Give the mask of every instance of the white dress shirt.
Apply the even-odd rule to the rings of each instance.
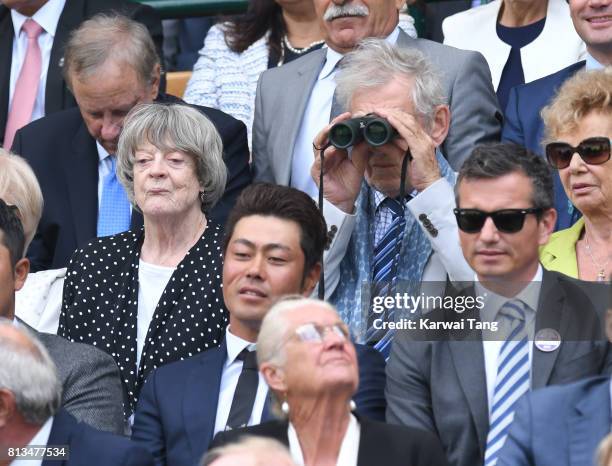
[[[238,380],[242,370],[243,362],[237,358],[244,348],[248,347],[250,351],[255,351],[255,344],[239,337],[231,333],[229,325],[226,330],[226,336],[227,358],[224,364],[221,379],[220,388],[215,421],[214,434],[225,430]],[[259,373],[259,378],[257,391],[251,416],[247,425],[255,425],[260,423],[268,391],[268,387],[261,373]]]
[[[303,116],[293,150],[290,185],[314,197],[318,196],[318,190],[310,174],[310,170],[313,163],[313,153],[312,144],[315,137],[318,133],[329,121],[333,96],[336,87],[335,76],[337,70],[336,65],[342,59],[343,55],[328,47],[326,54],[326,61],[316,80]],[[395,44],[399,35],[399,26],[385,39],[391,44]]]
[[[483,329],[483,346],[489,414],[491,410],[498,367],[498,356],[504,341],[501,335],[508,334],[507,319],[500,320],[498,314],[503,305],[510,299],[520,299],[526,306],[526,326],[529,342],[528,349],[530,368],[532,361],[535,319],[541,287],[543,272],[540,264],[536,273],[528,285],[524,288],[513,298],[508,298],[496,294],[485,288],[475,277],[475,290],[476,296],[484,296],[484,305],[480,313],[481,321],[486,322],[499,321],[499,330],[492,336],[487,337],[486,333]]]
[[[336,464],[339,466],[357,466],[358,462],[358,455],[360,439],[360,425],[356,418],[351,413],[346,433],[342,442]],[[305,463],[296,430],[290,422],[288,428],[288,434],[289,448],[293,461],[299,466],[304,466]]]
[[[138,295],[137,318],[137,356],[136,367],[138,368],[149,327],[159,301],[176,267],[168,267],[147,263],[140,259],[138,273]]]
[[[45,96],[46,82],[52,46],[59,20],[65,4],[65,0],[48,0],[31,18],[44,29],[38,37],[38,42],[41,52],[41,74],[36,98],[31,119],[33,121],[45,115]],[[27,35],[21,28],[28,18],[12,8],[11,17],[14,29],[14,35],[10,76],[9,99],[9,108],[10,110],[17,80],[26,56],[27,46]]]
[[[28,444],[28,446],[39,447],[47,446],[53,423],[54,417],[52,416],[45,422],[41,428],[31,440]],[[11,466],[41,466],[43,460],[41,459],[31,460],[33,459],[17,459],[8,464]]]

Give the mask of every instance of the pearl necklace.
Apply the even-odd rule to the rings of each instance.
[[[599,270],[597,274],[597,282],[604,282],[607,280],[606,273],[606,268],[609,262],[609,257],[603,265],[599,264],[599,262],[595,260],[595,258],[592,252],[590,245],[589,245],[587,236],[585,233],[584,237],[585,243],[585,249],[592,262]]]
[[[294,48],[289,42],[287,34],[285,34],[282,40],[283,46],[287,48],[288,50],[297,55],[299,55],[303,54],[313,47],[322,44],[325,40],[321,40],[315,41],[311,43],[306,47],[302,48]]]

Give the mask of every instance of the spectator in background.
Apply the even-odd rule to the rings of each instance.
[[[69,342],[55,335],[39,333],[31,329],[44,345],[54,361],[63,387],[62,396],[62,406],[76,418],[102,430],[124,434],[124,422],[122,408],[122,393],[118,370],[114,360],[103,352],[87,345]],[[25,239],[21,223],[18,217],[19,213],[15,206],[8,206],[0,197],[0,318],[9,320],[19,327],[28,327],[25,323],[15,316],[15,292],[21,288],[28,275],[29,263],[22,255]],[[27,383],[37,388],[34,381],[28,379]],[[0,363],[6,360],[3,352]]]
[[[35,121],[17,132],[12,150],[27,159],[36,174],[46,203],[37,233],[27,252],[34,271],[65,267],[74,251],[97,236],[105,236],[125,231],[130,227],[136,230],[142,226],[142,216],[131,208],[130,203],[116,176],[116,149],[125,116],[138,102],[183,103],[178,98],[159,93],[161,67],[150,35],[144,27],[124,16],[100,14],[82,24],[71,36],[65,50],[65,77],[80,106]],[[195,107],[213,122],[223,141],[224,159],[229,171],[225,194],[208,215],[222,225],[240,190],[251,182],[248,146],[244,124],[216,109]]]
[[[186,105],[141,104],[130,111],[125,120],[117,151],[119,177],[134,207],[143,213],[145,228],[96,239],[75,253],[68,267],[58,334],[70,340],[92,344],[112,355],[119,366],[126,400],[126,415],[134,410],[142,385],[148,374],[158,366],[194,355],[220,344],[227,321],[221,293],[222,231],[220,226],[207,218],[206,214],[224,192],[226,173],[220,136],[211,122],[197,110]]]
[[[593,70],[612,65],[612,23],[609,19],[612,15],[612,0],[569,0],[570,13],[575,30],[586,45],[587,53],[586,59],[536,81],[515,87],[511,90],[505,115],[502,139],[517,143],[543,156],[544,152],[543,142],[544,134],[544,127],[540,112],[552,99],[563,82],[580,70]],[[555,229],[563,229],[572,226],[581,214],[567,198],[559,177],[555,175],[555,206],[558,212],[558,221]],[[542,60],[547,58],[543,55]]]
[[[447,17],[443,23],[444,43],[458,48],[478,51],[483,54],[489,66],[501,109],[506,109],[509,92],[512,87],[541,78],[584,59],[585,55],[585,45],[575,31],[572,25],[569,13],[569,8],[565,0],[496,0],[488,4]]]
[[[413,465],[446,466],[446,459],[438,439],[433,434],[415,429],[395,426],[354,415],[354,403],[350,401],[358,386],[359,378],[355,348],[350,339],[349,331],[332,306],[323,301],[291,296],[274,305],[263,320],[257,342],[257,360],[259,369],[274,394],[275,400],[286,419],[271,421],[255,426],[221,432],[214,438],[213,447],[238,439],[242,434],[274,438],[288,447],[295,463],[310,466],[325,464],[354,465],[383,464],[387,466]]]
[[[156,48],[160,53],[162,46],[162,26],[158,15],[151,7],[134,2],[119,0],[3,0],[0,5],[0,61],[3,65],[0,71],[0,145],[7,149],[11,147],[15,131],[32,121],[54,112],[77,106],[73,95],[68,89],[62,75],[64,47],[71,31],[75,29],[85,20],[101,12],[119,11],[145,25],[153,38]],[[29,35],[37,38],[30,48]]]
[[[43,209],[43,199],[40,187],[35,175],[27,162],[19,156],[8,152],[0,148],[0,198],[5,200],[9,205],[15,205],[18,209],[25,235],[25,244],[24,255],[35,234]],[[62,268],[33,273],[29,273],[23,286],[16,294],[15,314],[29,325],[39,331],[55,334],[58,328],[62,297],[62,292],[66,269]]]
[[[309,52],[319,49],[324,43],[323,36],[312,0],[289,1],[285,0],[252,0],[249,4],[247,12],[243,15],[227,18],[225,22],[212,27],[207,36],[184,95],[185,100],[190,103],[217,108],[244,122],[247,126],[250,144],[252,130],[256,88],[260,74],[267,69],[273,68],[292,61]],[[412,19],[407,15],[403,15],[399,25],[412,37],[416,37]]]
[[[315,196],[318,190],[309,173],[312,162],[312,143],[318,133],[331,119],[345,111],[334,98],[336,74],[343,56],[356,48],[359,42],[366,38],[381,38],[401,49],[415,49],[425,55],[438,71],[442,84],[442,89],[453,115],[448,134],[442,145],[441,151],[454,169],[458,169],[476,143],[498,140],[501,126],[501,116],[491,82],[490,73],[485,60],[479,53],[460,50],[421,39],[413,39],[399,27],[399,11],[405,0],[369,0],[365,3],[359,2],[336,3],[331,0],[313,0],[318,18],[324,32],[327,48],[313,52],[287,65],[265,71],[258,84],[253,127],[252,154],[255,179],[294,187]]]
[[[61,406],[62,390],[55,366],[44,346],[26,330],[0,318],[0,407],[0,446],[4,464],[36,463],[40,464],[57,463],[67,466],[153,466],[153,460],[146,451],[123,437],[99,431],[78,421]],[[63,456],[49,454],[46,460],[30,456],[28,462],[20,458],[11,463],[7,448],[51,447],[51,453],[63,452]]]
[[[585,280],[606,281],[612,271],[612,162],[610,158],[612,134],[612,68],[596,71],[580,72],[563,84],[555,98],[542,112],[545,129],[546,154],[550,164],[557,169],[564,189],[571,202],[584,215],[571,227],[554,233],[547,244],[542,249],[540,255],[542,263],[546,268]]]

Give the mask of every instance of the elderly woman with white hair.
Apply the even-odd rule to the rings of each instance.
[[[354,405],[351,400],[359,381],[355,349],[350,339],[348,329],[332,306],[322,301],[299,297],[289,297],[274,305],[263,320],[257,343],[257,356],[259,369],[288,419],[219,433],[213,443],[215,447],[246,434],[273,438],[288,446],[294,461],[300,465],[337,465],[348,466],[382,464],[390,466],[446,465],[446,458],[438,439],[430,433],[411,428],[386,424],[359,417],[352,412]]]
[[[148,374],[158,366],[194,355],[219,344],[228,320],[221,291],[222,247],[222,228],[208,220],[205,213],[223,195],[226,179],[226,169],[222,157],[222,140],[209,119],[193,108],[183,105],[144,104],[133,108],[126,117],[118,146],[118,175],[134,207],[143,213],[144,229],[96,239],[74,254],[68,267],[58,334],[70,340],[94,345],[114,356],[120,370],[126,399],[126,415],[133,411],[142,385]]]
[[[40,186],[33,171],[25,159],[0,148],[0,198],[10,205],[16,206],[24,229],[25,237],[25,243],[24,254],[35,235],[38,224],[41,218],[43,207],[43,198]],[[22,289],[16,293],[16,315],[28,324],[39,331],[53,333],[57,332],[61,306],[62,290],[66,268],[47,270],[35,273],[30,273]]]

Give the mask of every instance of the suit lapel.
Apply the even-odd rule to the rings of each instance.
[[[77,244],[80,248],[88,240],[95,237],[97,233],[98,194],[98,156],[95,142],[88,132],[87,128],[83,121],[73,139],[71,148],[64,154],[56,154],[61,159],[66,180],[65,186],[68,191],[68,196],[74,222]],[[75,176],[76,172],[80,176]]]
[[[579,397],[574,410],[570,414],[567,422],[569,433],[568,443],[569,447],[569,459],[568,464],[575,465],[593,465],[593,455],[597,448],[598,443],[607,435],[610,429],[611,418],[610,413],[610,379],[605,376],[588,395]]]
[[[0,143],[3,143],[5,128],[7,121],[9,108],[9,98],[10,76],[12,56],[12,50],[14,34],[13,26],[10,11],[5,7],[0,5],[0,63],[4,64],[0,68]]]
[[[535,332],[541,329],[550,328],[555,329],[562,336],[567,334],[568,316],[569,310],[565,302],[565,296],[554,275],[544,269],[538,307],[536,314],[536,319]],[[532,389],[540,388],[547,385],[555,363],[559,354],[561,347],[552,352],[543,352],[534,347],[532,350]],[[562,340],[561,345],[565,344]]]
[[[261,423],[273,420],[277,419],[276,418],[272,411],[272,403],[273,403],[271,390],[268,389],[268,391],[262,412],[261,421]]]
[[[277,140],[282,146],[278,145],[277,157],[274,163],[277,173],[276,178],[280,184],[289,185],[290,180],[292,156],[295,144],[308,101],[309,102],[313,87],[326,59],[326,48],[309,54],[293,76],[289,77],[281,84],[285,88],[284,95],[288,97],[287,101],[283,103],[284,109],[277,109],[282,112],[283,118],[278,120],[282,126],[282,130],[278,129],[274,130],[281,139]]]
[[[59,19],[51,51],[48,68],[45,92],[45,114],[49,114],[67,108],[67,101],[75,101],[65,85],[62,74],[64,47],[70,32],[78,27],[83,19],[83,7],[84,0],[70,0],[64,7]]]
[[[214,430],[221,379],[224,364],[227,358],[227,352],[225,339],[220,346],[204,352],[197,367],[193,369],[184,388],[184,395],[182,407],[182,416],[191,449],[191,457],[197,460],[202,451],[201,447],[203,443],[207,445],[212,441]]]

